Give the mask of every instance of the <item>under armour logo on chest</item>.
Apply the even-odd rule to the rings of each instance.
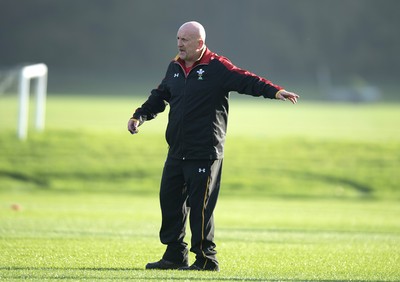
[[[204,168],[199,168],[199,173],[205,173],[206,171],[206,169]]]
[[[174,76],[174,78],[179,77],[179,73],[175,73]]]

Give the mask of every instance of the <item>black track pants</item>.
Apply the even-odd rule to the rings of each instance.
[[[182,160],[167,158],[164,168],[161,182],[160,195],[160,202],[162,214],[162,224],[160,232],[160,239],[162,243],[168,245],[163,258],[170,261],[178,263],[187,261],[188,254],[187,245],[184,241],[186,225],[186,220],[189,213],[190,226],[192,234],[190,251],[196,253],[196,263],[213,263],[217,264],[214,237],[214,227],[213,212],[217,201],[220,185],[222,165],[222,160]]]

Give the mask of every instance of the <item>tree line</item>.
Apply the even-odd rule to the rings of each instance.
[[[320,67],[328,67],[335,75],[344,77],[357,74],[371,79],[380,78],[397,80],[400,64],[400,39],[397,29],[400,25],[400,18],[397,14],[400,9],[400,1],[392,0],[379,1],[375,0],[269,0],[218,0],[189,1],[179,0],[83,0],[78,1],[62,0],[0,0],[0,67],[14,66],[22,63],[45,62],[53,72],[60,74],[77,71],[118,76],[127,73],[132,76],[143,77],[156,75],[160,79],[169,61],[176,53],[176,30],[185,20],[197,20],[205,26],[207,33],[207,45],[214,51],[228,57],[237,65],[268,76],[312,77]]]

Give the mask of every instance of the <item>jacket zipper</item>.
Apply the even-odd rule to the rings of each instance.
[[[179,65],[183,72],[185,77],[185,82],[183,94],[183,105],[185,105],[186,95],[187,78],[193,70],[199,66],[204,65],[208,65],[206,64],[199,64],[190,69],[190,70],[186,75],[186,71],[185,70],[180,63],[176,62],[175,63]],[[184,109],[182,109],[181,124],[181,132],[180,136],[182,155],[182,160],[185,160],[184,148],[183,143],[184,145],[183,138],[183,131],[184,125],[183,127],[184,121]]]
[[[181,114],[181,127],[179,140],[182,157],[182,160],[185,160],[184,150],[183,141],[183,131],[184,125],[183,127],[184,119],[184,109],[182,109]],[[187,78],[190,72],[187,75],[185,71],[185,70],[182,66],[182,65],[176,62],[182,70],[183,73],[185,77],[184,87],[183,94],[182,100],[183,99],[182,103],[184,106],[184,100],[186,96],[186,90]]]

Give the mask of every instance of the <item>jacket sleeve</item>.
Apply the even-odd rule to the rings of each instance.
[[[265,98],[276,99],[276,93],[280,90],[284,88],[274,84],[268,80],[243,69],[241,69],[232,64],[228,59],[221,57],[220,61],[224,67],[224,88],[230,91],[236,91],[241,94],[245,94],[255,96],[262,96]]]
[[[167,82],[168,72],[170,68],[168,68],[165,78],[162,81],[158,88],[152,90],[150,95],[146,101],[134,112],[133,117],[134,118],[140,121],[140,125],[145,121],[153,119],[158,115],[156,114],[163,112],[168,104],[171,95],[167,87]]]

